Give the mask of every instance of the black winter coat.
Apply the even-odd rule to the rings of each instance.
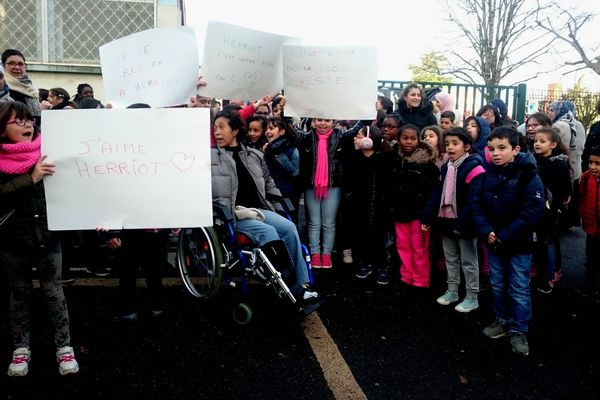
[[[25,251],[36,249],[51,249],[58,241],[58,234],[48,231],[46,205],[43,181],[34,184],[30,174],[16,175],[0,174],[0,216],[4,215],[11,210],[16,210],[0,227],[0,248],[8,248],[12,250]]]
[[[402,118],[405,124],[412,124],[418,127],[419,131],[425,127],[431,125],[439,125],[433,113],[433,106],[431,102],[424,99],[419,107],[413,108],[408,107],[403,99],[398,101],[398,113]]]
[[[388,153],[391,175],[388,192],[386,196],[389,211],[393,220],[399,222],[408,222],[420,219],[422,214],[428,203],[434,188],[439,179],[439,168],[435,165],[436,153],[429,145],[421,142],[410,157],[405,158],[397,144],[393,152]]]

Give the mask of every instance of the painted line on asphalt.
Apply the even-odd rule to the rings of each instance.
[[[367,398],[354,377],[350,369],[317,313],[318,312],[314,312],[302,320],[302,326],[306,337],[319,363],[329,387],[333,393],[336,399],[345,400],[366,400]]]

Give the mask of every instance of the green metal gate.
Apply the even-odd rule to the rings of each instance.
[[[421,82],[403,81],[393,81],[379,80],[379,89],[396,100],[401,96],[402,91],[405,86],[411,83],[417,83],[425,89],[438,87],[454,96],[456,109],[462,111],[463,115],[467,111],[473,115],[484,105],[494,98],[499,98],[503,100],[508,108],[508,115],[520,122],[524,122],[526,111],[526,84],[521,84],[514,86],[497,86],[477,85],[461,83]]]

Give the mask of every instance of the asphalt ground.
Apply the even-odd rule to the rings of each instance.
[[[245,300],[255,309],[252,323],[238,326],[231,317],[231,307],[240,298],[229,292],[211,302],[202,302],[187,294],[173,272],[165,289],[166,305],[164,314],[155,319],[143,313],[138,322],[126,324],[115,320],[116,294],[115,279],[78,279],[74,285],[65,288],[70,310],[72,339],[81,368],[77,375],[63,377],[58,374],[51,338],[39,299],[35,300],[31,370],[25,378],[11,378],[2,373],[0,389],[10,399],[351,399],[600,399],[599,327],[600,305],[592,300],[582,300],[575,291],[583,281],[583,232],[572,228],[562,240],[564,269],[563,278],[550,295],[533,291],[533,316],[529,338],[531,352],[528,357],[512,354],[507,338],[487,339],[480,331],[493,320],[490,292],[480,293],[480,310],[464,315],[434,302],[443,291],[439,284],[430,290],[419,290],[401,285],[395,273],[389,286],[377,286],[373,274],[363,281],[353,277],[354,268],[337,262],[333,270],[315,270],[315,287],[327,296],[327,302],[307,319],[293,313],[266,288],[254,284]],[[3,346],[0,354],[6,368],[12,351],[5,320],[1,319],[0,332]],[[142,300],[145,288],[138,288]]]

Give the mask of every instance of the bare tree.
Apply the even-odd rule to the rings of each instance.
[[[451,66],[443,72],[474,84],[497,85],[512,73],[528,64],[537,63],[538,58],[548,51],[549,47],[556,38],[540,28],[537,23],[540,14],[548,7],[532,0],[462,0],[452,1],[446,0],[446,7],[449,20],[458,30],[459,38],[452,47],[458,49],[450,51],[449,61]],[[534,79],[543,70],[527,79]]]
[[[586,68],[592,69],[595,73],[600,75],[600,56],[589,56],[588,54],[597,55],[600,46],[596,44],[595,48],[590,49],[586,49],[581,41],[581,31],[594,19],[595,15],[584,12],[577,12],[561,7],[559,3],[555,3],[554,8],[559,11],[556,15],[549,16],[545,16],[537,21],[538,26],[543,30],[549,33],[555,38],[569,45],[578,55],[579,59],[575,61],[564,62],[566,66],[577,66],[564,73],[567,74]]]

